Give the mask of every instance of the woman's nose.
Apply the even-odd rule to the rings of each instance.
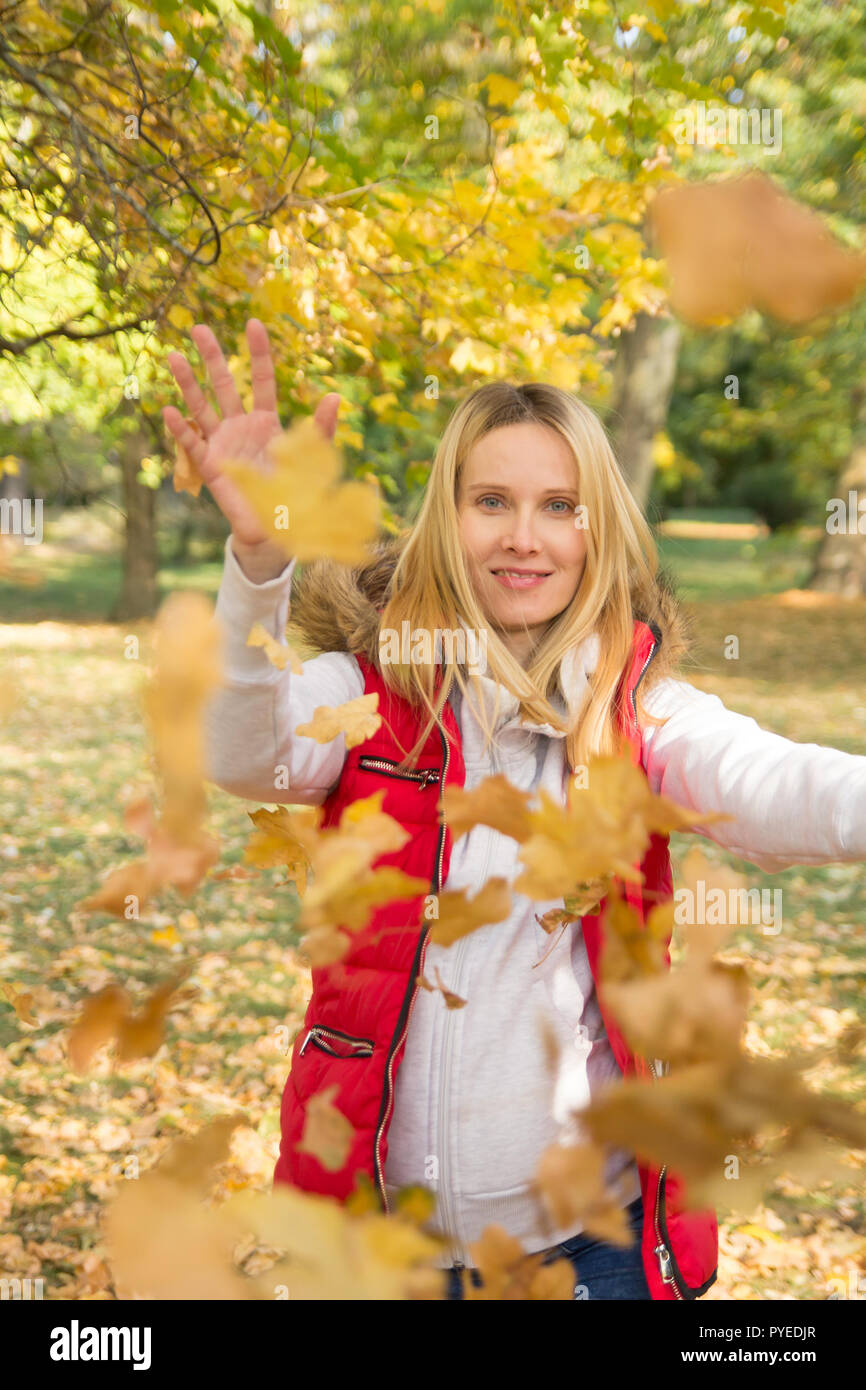
[[[519,551],[533,551],[538,548],[538,544],[534,519],[530,516],[516,516],[509,518],[504,529],[503,544]]]

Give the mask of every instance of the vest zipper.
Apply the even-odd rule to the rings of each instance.
[[[662,1238],[660,1209],[662,1188],[668,1165],[664,1164],[660,1169],[657,1180],[654,1208],[654,1231],[657,1243],[653,1250],[658,1260],[662,1282],[671,1285],[677,1300],[684,1301],[684,1296],[680,1290],[675,1277],[671,1252]],[[657,1068],[657,1059],[651,1059],[651,1069],[654,1075],[660,1079],[663,1073]]]
[[[400,780],[409,780],[418,783],[420,790],[439,781],[439,770],[435,768],[397,772],[393,771],[398,765],[394,759],[376,758],[364,755],[359,760],[359,767],[368,770],[374,770],[383,775],[393,777]]]
[[[299,1056],[303,1055],[307,1045],[311,1042],[316,1046],[334,1056],[341,1057],[347,1055],[338,1051],[333,1047],[328,1045],[328,1038],[332,1037],[336,1040],[343,1042],[353,1050],[354,1055],[361,1056],[368,1056],[372,1053],[374,1045],[373,1040],[354,1038],[338,1030],[319,1025],[313,1025],[308,1031],[299,1051]]]
[[[647,668],[654,656],[659,643],[661,639],[661,633],[659,628],[653,623],[646,624],[651,630],[653,637],[653,645],[648,653],[637,679],[631,692],[631,701],[635,722],[637,725],[636,693]]]
[[[661,1197],[668,1164],[663,1164],[658,1174],[654,1205],[653,1221],[656,1243],[654,1250],[659,1266],[662,1282],[671,1285],[677,1301],[684,1301],[684,1297],[678,1285],[674,1272],[672,1255],[668,1246],[662,1238],[661,1223]],[[655,624],[650,622],[649,626],[653,636],[653,644],[648,653],[631,692],[631,701],[636,727],[637,725],[636,693],[647,668],[654,656],[662,634]],[[657,1068],[657,1059],[651,1059],[651,1072],[659,1079],[663,1073]]]
[[[450,1072],[453,1032],[456,1021],[449,1010],[445,1013],[438,1109],[438,1145],[441,1152],[441,1170],[439,1176],[439,1215],[444,1229],[448,1236],[452,1266],[459,1270],[465,1269],[464,1250],[462,1243],[454,1233],[454,1222],[448,1197],[450,1181],[450,1168],[447,1162],[449,1148],[446,1133],[448,1102],[450,1098]],[[461,970],[464,958],[469,947],[469,937],[463,936],[452,948],[455,958],[450,987],[457,993],[460,989]],[[487,880],[487,873],[491,856],[493,831],[486,826],[487,838],[484,864],[477,881],[481,887]],[[494,774],[500,771],[495,750],[491,748],[491,767]]]
[[[406,1036],[418,988],[417,978],[423,971],[423,964],[429,937],[429,928],[425,925],[422,929],[400,1015],[387,1059],[383,1103],[374,1143],[374,1162],[377,1182],[385,1214],[390,1211],[385,1187],[384,1170],[381,1158],[381,1141],[389,1119],[394,1097],[393,1074],[393,1061]],[[440,828],[431,892],[436,895],[441,888],[446,826],[443,812]],[[412,779],[433,772],[439,779],[440,800],[443,796],[450,755],[448,741],[440,727],[438,731],[443,747],[443,762],[441,770],[429,769],[422,773],[412,774]],[[391,760],[371,760],[397,766]],[[391,773],[396,776],[408,775]]]

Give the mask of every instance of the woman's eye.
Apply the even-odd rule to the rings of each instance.
[[[559,515],[568,513],[572,511],[572,505],[567,499],[554,499],[548,506],[559,509]],[[480,505],[484,506],[487,503],[493,503],[497,504],[502,500],[492,495],[487,495],[478,499]]]

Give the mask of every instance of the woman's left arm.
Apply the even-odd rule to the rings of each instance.
[[[722,812],[732,817],[694,830],[770,873],[795,865],[866,860],[866,757],[811,743],[801,744],[761,728],[753,718],[729,710],[719,698],[678,680],[664,679],[647,692],[644,703],[649,714],[668,719],[662,727],[647,723],[642,729],[642,760],[653,790],[692,810]]]

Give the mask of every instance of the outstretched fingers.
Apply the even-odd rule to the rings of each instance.
[[[214,432],[220,423],[219,416],[207,399],[198,383],[191,365],[182,353],[175,351],[169,353],[167,357],[168,366],[182,394],[187,407],[206,438]]]
[[[236,385],[215,335],[206,325],[199,324],[192,327],[191,334],[207,369],[218,402],[225,418],[241,415],[245,413]]]
[[[247,321],[246,331],[251,361],[251,379],[253,390],[253,408],[257,410],[277,413],[277,400],[275,376],[268,335],[265,325],[258,319],[252,318]]]
[[[320,429],[327,439],[333,441],[335,434],[340,402],[341,398],[339,393],[327,393],[319,403],[314,413],[314,418]]]
[[[165,406],[162,411],[164,422],[171,433],[178,442],[185,450],[196,466],[200,467],[205,457],[207,449],[207,442],[185,418],[175,406]]]

